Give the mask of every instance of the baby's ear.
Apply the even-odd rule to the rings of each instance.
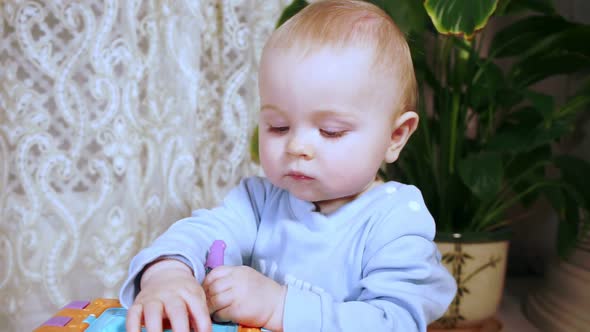
[[[419,117],[417,113],[412,111],[408,111],[401,114],[395,121],[391,135],[391,141],[384,158],[387,163],[391,163],[397,160],[401,151],[410,137],[417,128]]]

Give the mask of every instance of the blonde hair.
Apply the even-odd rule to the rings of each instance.
[[[412,111],[416,110],[417,94],[417,85],[409,47],[403,34],[395,24],[388,14],[378,7],[365,1],[347,0],[324,0],[312,3],[306,7],[275,30],[267,42],[264,48],[287,48],[291,51],[299,52],[303,57],[324,47],[344,48],[352,46],[368,47],[372,48],[375,55],[374,66],[378,73],[383,73],[395,78],[398,84],[391,84],[400,91],[391,91],[399,99],[397,110],[406,111]]]

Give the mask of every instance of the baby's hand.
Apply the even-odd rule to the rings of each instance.
[[[162,318],[168,318],[174,332],[189,332],[189,324],[196,332],[211,332],[211,322],[203,289],[193,275],[191,269],[183,263],[175,260],[163,260],[155,263],[144,272],[141,281],[141,289],[127,315],[126,328],[128,332],[139,332],[141,320],[143,315],[146,328],[148,332],[162,332]]]
[[[208,274],[203,283],[203,287],[207,295],[207,299],[210,312],[214,314],[214,318],[225,321],[229,320],[243,325],[255,327],[265,327],[273,331],[282,331],[283,309],[286,292],[286,287],[282,286],[253,269],[246,266],[218,266]]]

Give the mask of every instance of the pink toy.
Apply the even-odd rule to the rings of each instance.
[[[224,253],[226,246],[225,242],[222,240],[215,240],[210,247],[206,262],[205,267],[207,273],[211,271],[215,267],[224,265]]]

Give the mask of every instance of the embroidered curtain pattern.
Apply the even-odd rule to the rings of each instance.
[[[116,297],[131,257],[177,219],[187,215],[193,208],[213,206],[243,176],[261,172],[249,159],[249,138],[254,126],[257,106],[256,71],[261,48],[287,1],[243,0],[87,0],[23,1],[0,1],[0,309],[0,331],[30,331],[71,300],[99,297]]]

